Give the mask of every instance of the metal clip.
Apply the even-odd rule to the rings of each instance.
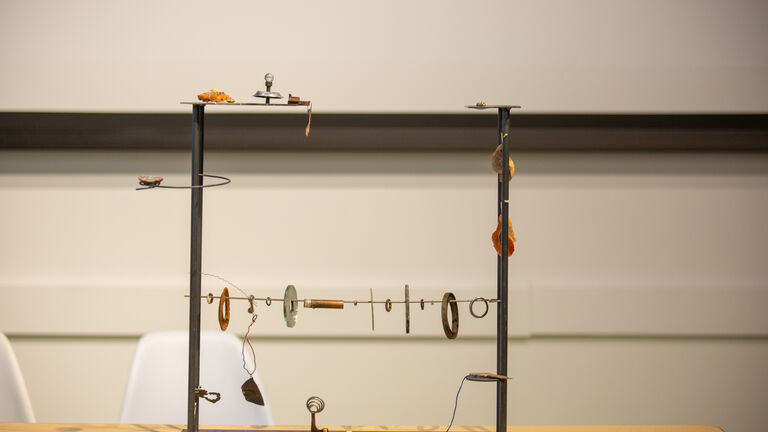
[[[212,403],[218,402],[221,398],[220,392],[209,392],[201,387],[197,387],[194,391],[196,397],[204,399]]]

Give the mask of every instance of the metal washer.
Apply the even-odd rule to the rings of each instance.
[[[283,311],[284,317],[287,327],[291,328],[295,326],[296,322],[296,318],[298,313],[297,294],[295,287],[292,285],[288,285],[286,289],[284,294],[283,305]]]

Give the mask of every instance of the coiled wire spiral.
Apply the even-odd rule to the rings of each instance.
[[[306,406],[310,413],[315,414],[323,411],[325,405],[323,400],[319,397],[315,396],[311,396],[306,402]]]

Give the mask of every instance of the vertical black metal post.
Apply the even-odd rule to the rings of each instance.
[[[501,172],[498,184],[498,210],[501,221],[501,236],[500,240],[501,252],[497,262],[497,297],[500,301],[497,310],[497,371],[499,375],[507,376],[508,318],[508,243],[509,227],[508,223],[509,211],[509,184],[508,180],[509,174],[509,151],[507,141],[507,125],[510,113],[509,108],[498,108],[498,136],[499,143],[502,147]],[[506,432],[507,418],[507,380],[498,380],[497,385],[497,405],[496,432]]]
[[[201,304],[201,276],[203,191],[202,184],[204,145],[204,105],[193,105],[194,133],[192,152],[191,187],[191,225],[190,258],[190,298],[189,321],[189,340],[188,403],[187,432],[198,432],[199,426],[199,412],[198,407],[199,399],[195,391],[199,386]]]

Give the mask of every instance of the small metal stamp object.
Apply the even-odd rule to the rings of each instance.
[[[488,300],[482,297],[475,297],[470,303],[469,307],[470,313],[473,317],[478,318],[482,318],[488,314],[489,308]],[[479,314],[475,312],[473,308],[475,303],[479,301],[482,302],[485,306],[483,313]]]
[[[405,294],[405,333],[408,334],[410,333],[410,309],[409,290],[409,286],[407,283],[404,290]]]
[[[218,402],[221,398],[220,392],[209,392],[201,387],[197,387],[194,391],[195,395],[199,398],[202,398],[212,403]]]
[[[459,328],[459,321],[458,308],[455,295],[451,291],[444,294],[442,299],[441,316],[444,332],[447,338],[454,339],[457,337]],[[447,315],[449,305],[451,310],[451,322],[449,323]]]
[[[310,432],[327,432],[328,428],[318,429],[316,425],[315,414],[323,411],[324,407],[324,402],[321,398],[316,396],[312,396],[307,400],[306,405],[307,409],[311,414],[311,425]]]
[[[225,287],[222,292],[219,300],[218,317],[219,324],[222,331],[226,330],[228,326],[230,318],[230,299],[228,289],[229,288]]]
[[[253,403],[257,405],[264,406],[264,401],[263,396],[258,386],[252,377],[246,381],[242,384],[241,389],[243,395],[247,401]]]
[[[138,178],[140,185],[145,186],[158,186],[163,181],[163,177],[151,176],[139,176]]]
[[[392,303],[391,299],[387,298],[385,302],[385,309],[388,313],[389,312],[392,310]]]
[[[208,304],[212,304],[214,299],[214,297],[212,293],[208,293],[206,300]]]
[[[287,327],[291,328],[295,326],[296,322],[296,318],[298,313],[297,297],[296,288],[292,285],[288,285],[286,289],[284,294],[283,305],[283,311],[284,317]]]
[[[278,92],[271,91],[271,88],[274,81],[274,77],[271,73],[267,73],[264,77],[265,81],[266,91],[259,90],[252,96],[257,97],[266,98],[266,104],[270,104],[270,99],[281,99],[282,95]]]
[[[255,313],[254,312],[254,301],[255,297],[253,295],[249,295],[248,299],[249,303],[248,313],[251,314]]]

